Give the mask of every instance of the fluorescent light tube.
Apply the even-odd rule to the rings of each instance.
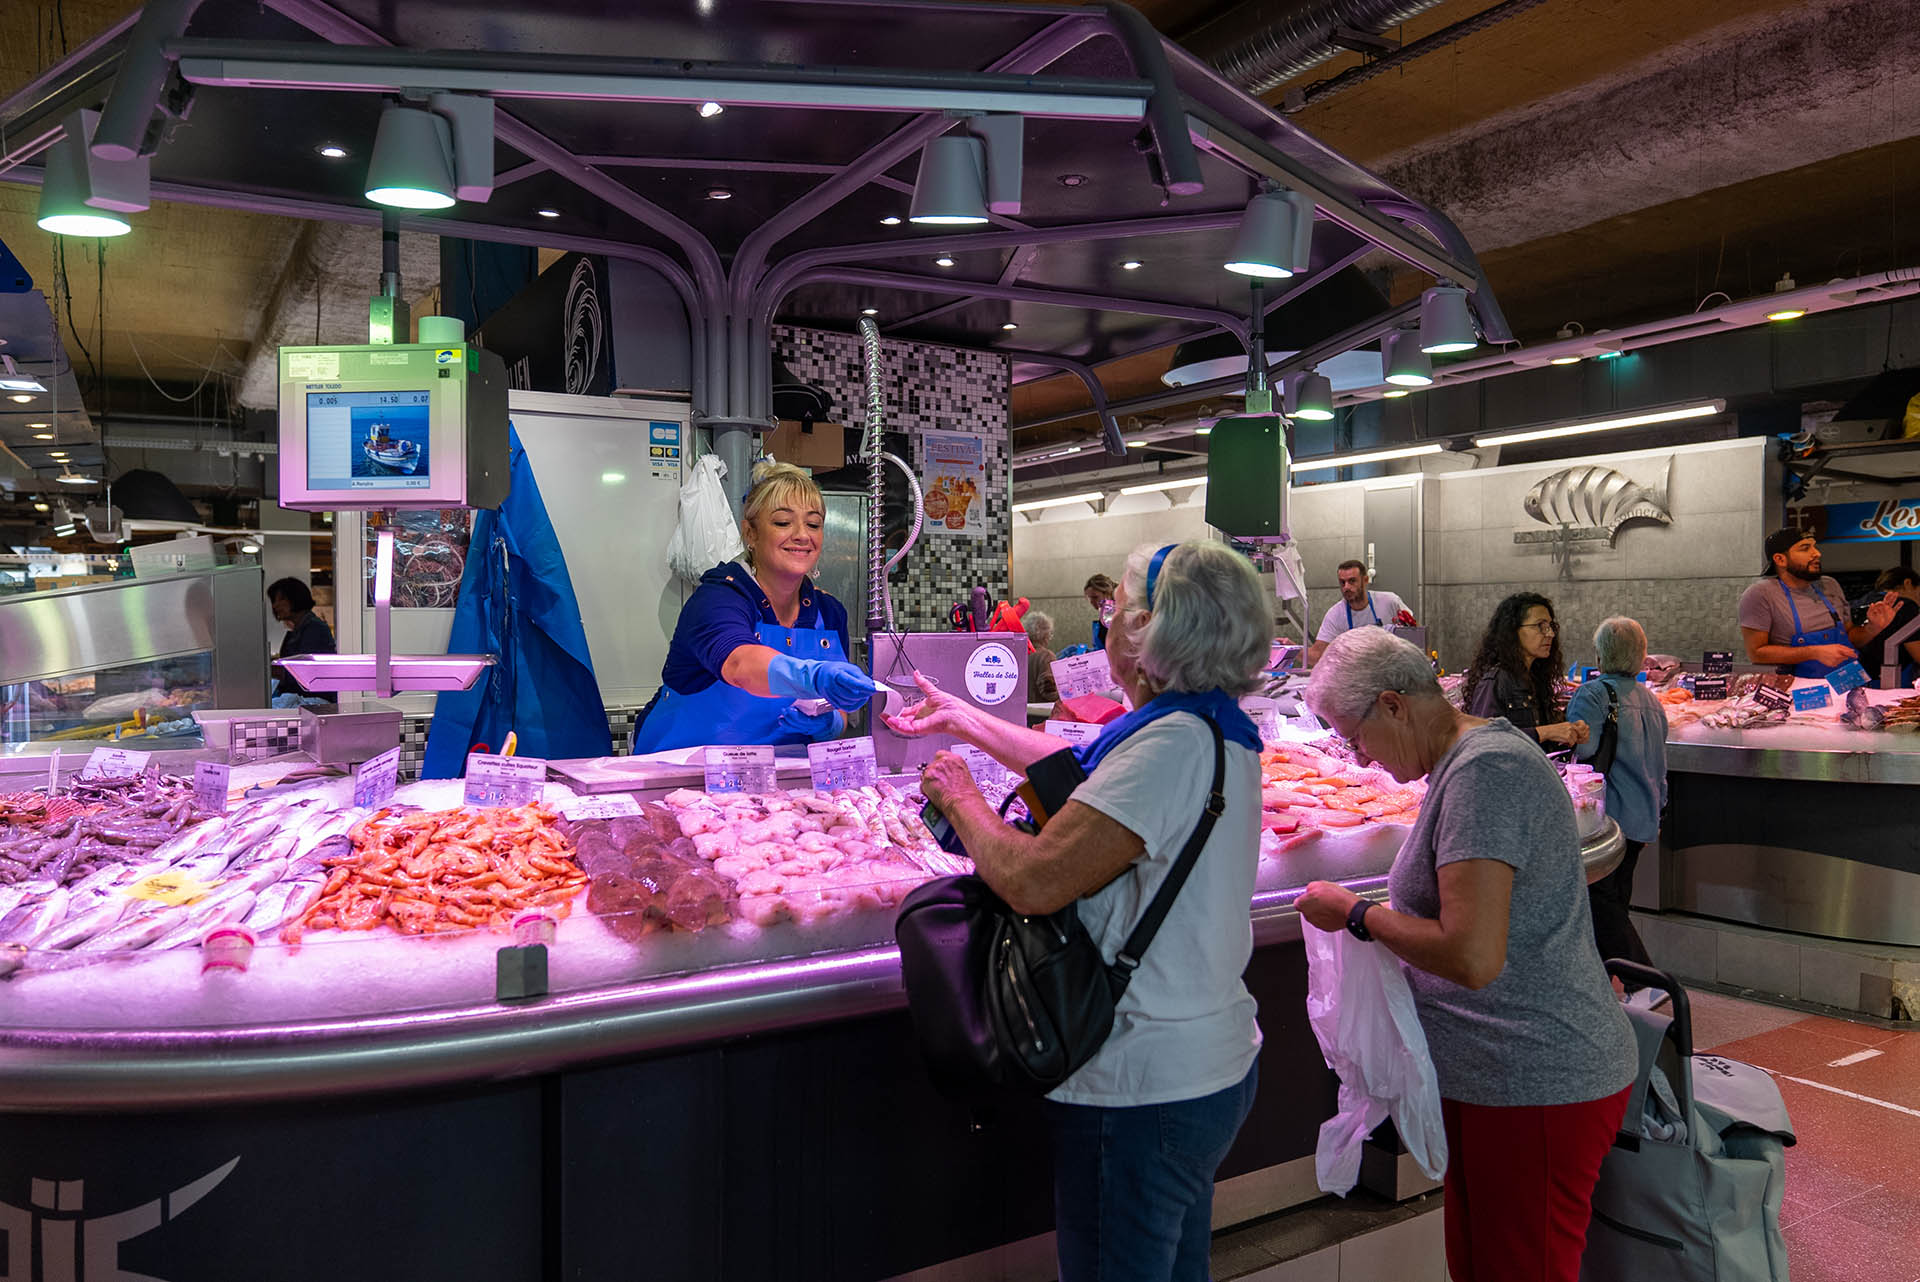
[[[1475,446],[1487,446],[1535,441],[1664,423],[1713,417],[1725,412],[1725,403],[1721,401],[1706,403],[1627,416],[1545,428],[1531,429],[1473,437]]]
[[[1012,510],[1017,513],[1070,505],[1078,503],[1090,503],[1100,501],[1104,496],[1102,492],[1088,492],[1073,495],[1037,500],[1014,504]]]
[[[1303,459],[1292,461],[1290,470],[1294,473],[1352,466],[1442,452],[1446,448],[1442,443],[1430,442],[1417,445]]]
[[[1163,492],[1206,485],[1209,479],[1205,476],[1193,477],[1140,485],[1121,487],[1120,494],[1127,495]]]

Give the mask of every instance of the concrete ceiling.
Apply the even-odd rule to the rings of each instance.
[[[1803,283],[1920,261],[1920,33],[1907,0],[1545,0],[1516,16],[1341,92],[1311,99],[1292,119],[1325,143],[1452,215],[1475,245],[1517,334],[1538,341],[1569,319],[1593,329],[1690,309],[1708,292],[1757,293],[1788,271]],[[110,377],[158,379],[177,393],[209,375],[258,400],[263,361],[278,341],[310,340],[317,312],[322,339],[354,339],[378,265],[371,231],[159,202],[130,235],[109,243],[105,273],[106,365]],[[31,38],[0,41],[0,98],[136,8],[112,0],[29,3]],[[51,239],[32,225],[33,190],[0,184],[0,237],[52,294]],[[1244,6],[1209,0],[1148,0],[1147,17],[1205,56],[1211,21]],[[1015,389],[1014,421],[1043,418],[1086,405],[1085,391],[1072,379],[1040,379]],[[1168,352],[1126,358],[1101,371],[1114,399],[1159,390]],[[78,335],[92,349],[95,269],[90,245],[69,249],[68,266]],[[1493,0],[1445,0],[1388,35],[1411,42],[1489,9]],[[432,239],[409,236],[402,245],[408,293],[418,295],[438,281]],[[1361,62],[1344,52],[1267,95],[1276,104]],[[1092,430],[1093,419],[1041,430],[1034,438]],[[1260,0],[1274,14],[1298,7],[1289,0]],[[61,316],[70,352],[85,365]]]

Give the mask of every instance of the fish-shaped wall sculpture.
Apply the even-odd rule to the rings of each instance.
[[[1522,505],[1529,516],[1547,525],[1605,529],[1610,540],[1625,523],[1636,518],[1672,524],[1667,506],[1671,459],[1667,459],[1657,488],[1642,485],[1613,468],[1590,464],[1567,468],[1543,478],[1527,494]]]

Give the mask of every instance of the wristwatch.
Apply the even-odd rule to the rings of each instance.
[[[1365,926],[1364,919],[1368,910],[1376,905],[1371,900],[1359,899],[1349,911],[1346,921],[1346,929],[1359,940],[1371,942],[1373,938]]]

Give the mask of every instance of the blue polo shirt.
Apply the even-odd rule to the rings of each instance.
[[[761,624],[780,625],[770,601],[748,569],[730,561],[708,571],[680,613],[662,672],[663,685],[684,696],[701,692],[717,682],[727,657],[740,646],[761,644],[755,629]],[[802,581],[796,627],[836,632],[843,653],[851,653],[846,607],[830,594],[817,589],[809,578]]]

